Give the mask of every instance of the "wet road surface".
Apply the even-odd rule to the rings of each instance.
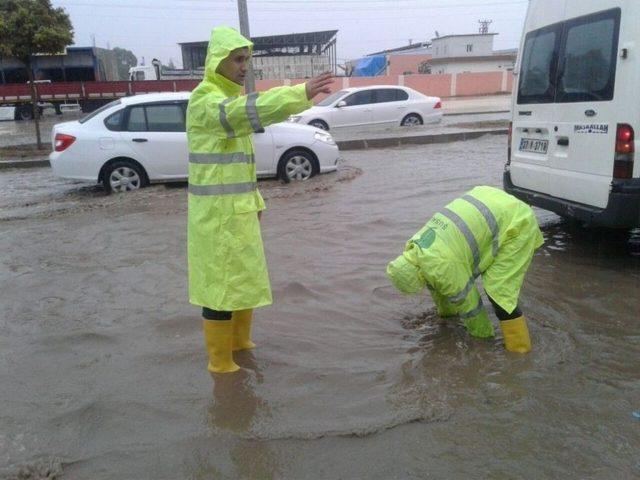
[[[570,227],[548,212],[538,211],[546,242],[534,258],[520,298],[528,319],[535,351],[523,357],[505,352],[500,339],[480,341],[469,338],[461,327],[436,318],[429,295],[407,297],[395,292],[384,274],[386,263],[401,252],[404,242],[438,209],[476,184],[500,185],[507,137],[489,136],[472,141],[393,149],[346,152],[340,170],[300,184],[259,183],[268,206],[262,224],[275,304],[255,312],[255,351],[236,356],[243,373],[213,378],[207,373],[199,310],[186,302],[186,191],[184,186],[156,186],[130,194],[106,196],[97,187],[54,179],[46,169],[0,171],[0,386],[0,472],[9,475],[21,468],[33,478],[48,468],[69,479],[244,479],[637,478],[640,474],[640,424],[631,414],[640,408],[640,305],[640,264],[627,254],[625,234]]]

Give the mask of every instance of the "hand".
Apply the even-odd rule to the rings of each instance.
[[[257,212],[258,220],[261,221],[262,214],[262,210],[260,210]]]
[[[313,78],[306,82],[306,92],[308,100],[313,99],[317,94],[322,93],[331,94],[330,84],[333,82],[334,76],[331,72],[326,72],[322,74]]]

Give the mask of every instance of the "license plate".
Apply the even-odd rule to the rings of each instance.
[[[519,150],[521,151],[535,153],[546,154],[548,149],[548,140],[532,139],[526,138],[522,138],[520,141]]]

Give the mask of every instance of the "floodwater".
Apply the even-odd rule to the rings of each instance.
[[[474,341],[457,325],[438,320],[428,295],[407,297],[395,292],[385,276],[385,264],[401,252],[404,242],[440,207],[476,184],[500,185],[506,137],[488,136],[472,141],[394,149],[346,152],[340,170],[300,184],[259,183],[269,208],[261,220],[275,303],[255,313],[256,350],[237,355],[241,373],[213,377],[207,373],[199,310],[187,303],[186,264],[186,191],[184,186],[157,186],[121,196],[106,196],[96,187],[53,179],[47,169],[0,172],[0,471],[7,478],[113,479],[522,479],[536,478],[627,479],[640,477],[640,422],[631,415],[640,409],[640,263],[628,254],[625,234],[569,227],[553,215],[538,211],[546,242],[534,258],[521,295],[521,305],[528,318],[535,351],[525,357],[505,352],[500,340]],[[18,194],[29,183],[31,192]]]

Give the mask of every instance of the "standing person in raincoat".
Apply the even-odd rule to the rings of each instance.
[[[387,274],[397,289],[406,294],[419,293],[425,286],[430,290],[439,315],[444,317],[459,315],[471,336],[482,338],[494,336],[494,330],[475,284],[476,277],[482,276],[483,285],[500,323],[506,350],[525,354],[531,350],[531,343],[526,321],[518,306],[518,298],[525,274],[535,250],[543,244],[543,238],[532,210],[529,206],[501,190],[480,185],[447,205],[407,242],[403,254],[387,265]]]
[[[188,223],[189,294],[191,303],[203,307],[203,326],[205,342],[209,356],[208,371],[221,373],[237,371],[239,367],[233,360],[232,351],[252,348],[256,345],[250,340],[253,308],[271,304],[272,300],[258,217],[266,205],[257,189],[255,162],[251,134],[263,131],[264,126],[281,121],[312,106],[311,99],[319,93],[330,93],[331,74],[324,74],[294,87],[278,87],[261,93],[241,94],[253,44],[229,26],[213,29],[207,52],[204,78],[191,95],[187,112],[187,126],[189,157]]]

